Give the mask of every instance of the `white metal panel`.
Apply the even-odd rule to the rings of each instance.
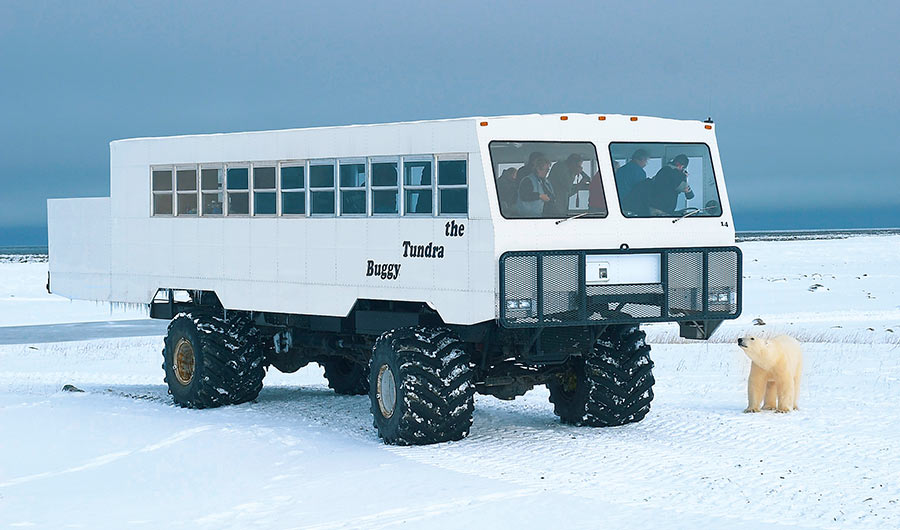
[[[48,199],[48,236],[50,283],[52,292],[69,298],[102,301],[111,300],[110,280],[111,276],[111,243],[110,200],[106,198],[88,198],[84,199]]]
[[[111,285],[107,300],[146,303],[157,287],[201,288],[214,290],[229,308],[344,316],[357,298],[422,300],[438,310],[447,322],[465,324],[495,318],[498,257],[507,250],[592,249],[694,246],[733,245],[733,227],[713,132],[698,122],[622,116],[571,114],[565,122],[558,115],[475,118],[421,122],[123,140],[111,143],[110,248]],[[196,219],[150,217],[150,165],[243,162],[416,155],[459,154],[468,158],[469,212],[463,237],[445,235],[446,217],[333,218],[207,218]],[[700,141],[709,143],[724,213],[721,218],[697,218],[675,224],[669,219],[624,219],[618,211],[611,171],[602,172],[610,214],[607,219],[578,219],[557,225],[554,220],[507,220],[500,217],[488,148],[490,140],[571,140],[595,142],[600,168],[609,168],[609,141]],[[444,258],[403,258],[403,243],[444,246]],[[396,281],[365,276],[368,260],[402,266]],[[86,224],[76,219],[66,236],[73,246],[84,245]],[[53,242],[50,263],[76,262]],[[51,239],[59,242],[58,222],[51,217]]]
[[[661,282],[661,258],[659,253],[653,254],[601,255],[592,255],[588,254],[585,258],[585,282],[589,285],[595,285],[648,284]]]

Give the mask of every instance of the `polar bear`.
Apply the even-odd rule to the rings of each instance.
[[[802,348],[799,342],[793,338],[785,335],[780,335],[769,339],[748,336],[740,338],[736,341],[752,362],[748,383],[748,407],[743,411],[747,413],[760,412],[760,402],[764,401],[762,409],[785,413],[798,408],[798,397],[803,363]]]

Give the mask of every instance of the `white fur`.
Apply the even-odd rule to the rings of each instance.
[[[748,406],[744,412],[759,412],[762,401],[764,410],[775,410],[782,413],[798,409],[798,399],[803,363],[802,347],[798,341],[786,335],[781,335],[768,339],[747,336],[739,339],[739,345],[752,361],[751,369],[748,381]]]

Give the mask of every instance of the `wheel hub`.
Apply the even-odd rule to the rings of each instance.
[[[396,404],[397,397],[395,380],[391,369],[387,364],[383,364],[379,369],[377,380],[377,400],[381,413],[385,418],[389,418],[393,415]]]
[[[179,383],[186,386],[192,381],[194,375],[195,363],[194,351],[191,342],[185,338],[181,338],[176,345],[173,361],[173,369],[175,376]]]

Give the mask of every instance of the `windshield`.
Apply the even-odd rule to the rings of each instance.
[[[617,193],[623,215],[627,217],[711,217],[720,216],[722,212],[708,145],[699,143],[610,143],[610,153],[614,168]]]
[[[608,213],[600,177],[598,160],[595,146],[589,142],[570,142],[492,141],[489,146],[502,217],[531,219],[542,218],[564,218],[576,215],[605,217]]]

